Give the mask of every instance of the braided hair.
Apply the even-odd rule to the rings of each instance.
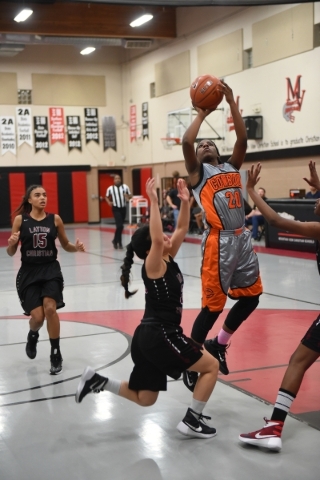
[[[122,273],[120,278],[121,284],[124,288],[125,292],[125,298],[128,298],[133,295],[138,291],[130,292],[129,288],[131,267],[133,263],[134,254],[136,254],[139,258],[143,260],[147,257],[147,253],[151,247],[151,241],[149,225],[145,225],[145,226],[138,228],[133,235],[131,241],[126,248],[126,254],[123,265],[121,267]]]
[[[32,206],[28,201],[33,190],[39,188],[44,188],[42,187],[44,186],[35,184],[28,187],[20,205],[15,210],[12,215],[17,215],[27,213],[27,214],[31,212],[32,208]]]

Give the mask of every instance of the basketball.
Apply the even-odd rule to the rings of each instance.
[[[198,107],[203,109],[207,109],[211,110],[216,108],[221,102],[223,98],[224,93],[220,91],[216,88],[223,83],[216,77],[212,75],[206,74],[197,77],[191,85],[190,90],[190,95],[192,102],[193,106]]]

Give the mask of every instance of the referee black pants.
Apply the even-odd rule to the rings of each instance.
[[[112,209],[113,215],[115,219],[116,227],[114,238],[113,240],[114,244],[122,245],[122,233],[124,225],[124,223],[126,215],[126,207],[117,207],[113,206]]]

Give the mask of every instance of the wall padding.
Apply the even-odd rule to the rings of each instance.
[[[0,211],[0,228],[8,227],[10,224],[11,212],[9,186],[9,177],[7,173],[3,173],[5,174],[0,174],[0,202],[1,206]]]
[[[25,179],[25,173],[9,173],[9,183],[10,205],[10,209],[11,213],[15,211],[21,203],[26,190]]]
[[[17,84],[17,73],[8,73],[0,72],[0,105],[16,105],[18,101]]]
[[[86,172],[72,172],[71,176],[72,180],[73,204],[74,217],[73,222],[88,222],[88,210],[87,191],[87,187]]]
[[[313,49],[313,17],[314,13],[313,8],[313,3],[304,3],[258,22],[252,25],[252,40],[253,66],[255,67],[269,63],[311,50]]]
[[[190,79],[190,52],[188,50],[156,64],[155,65],[155,77],[156,97],[184,89],[190,87],[191,80]]]
[[[58,191],[57,172],[43,172],[42,175],[42,187],[46,190],[47,196],[47,202],[46,211],[49,213],[58,214],[59,212]]]
[[[106,106],[106,82],[104,76],[69,75],[47,74],[32,74],[32,97],[34,105],[67,106]]]
[[[59,209],[59,213],[64,223],[71,223],[74,221],[73,204],[73,194],[72,183],[71,172],[58,172],[58,195]]]
[[[215,39],[205,44],[201,45],[197,48],[198,60],[198,75],[209,74],[219,77],[234,74],[243,70],[243,33],[242,28],[227,35]]]

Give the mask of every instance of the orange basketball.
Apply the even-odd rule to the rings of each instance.
[[[221,81],[216,77],[212,75],[207,74],[197,77],[191,85],[190,90],[190,95],[193,105],[200,108],[205,109],[215,109],[221,102],[223,98],[223,92],[219,91],[217,88],[218,85],[222,85]]]

